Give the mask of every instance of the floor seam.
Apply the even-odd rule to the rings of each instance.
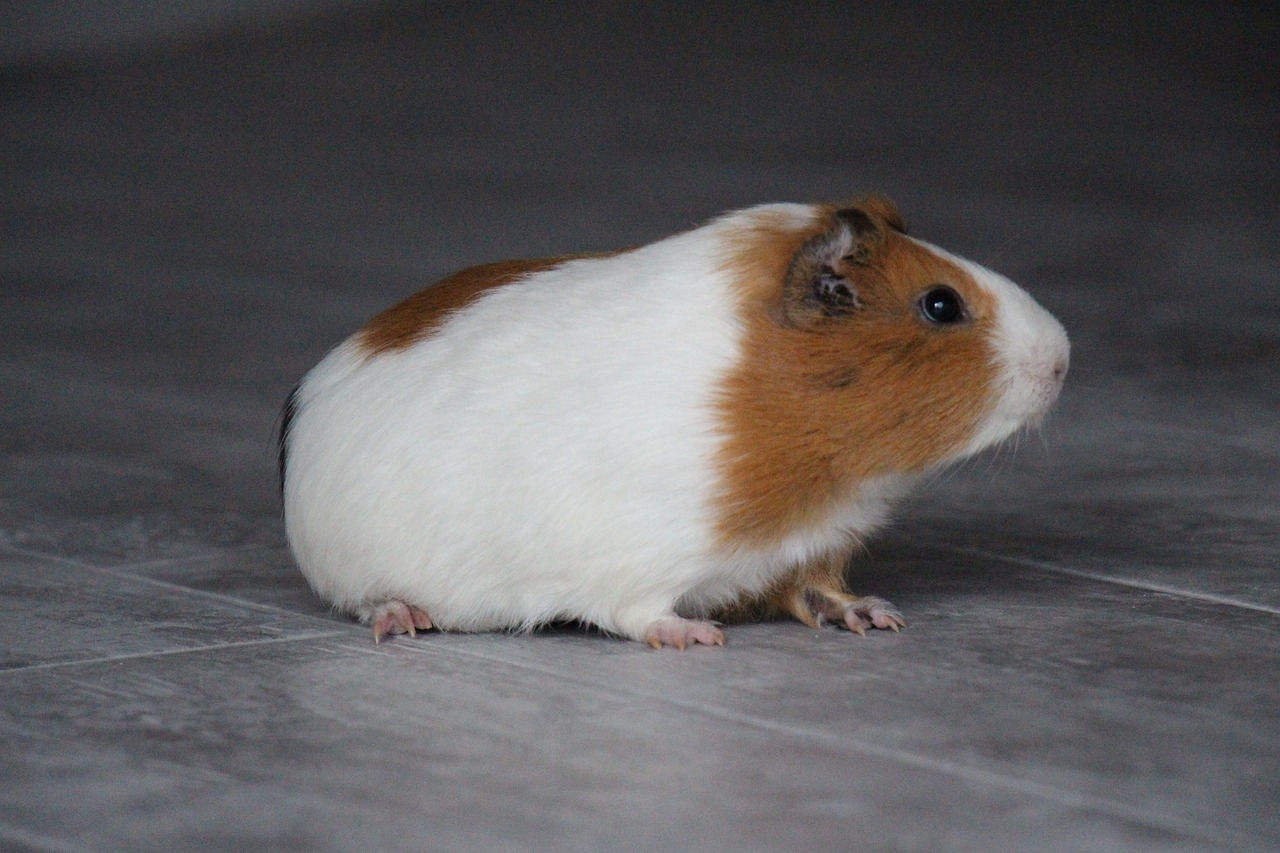
[[[1235,597],[1187,589],[1157,582],[1123,578],[1113,575],[1081,569],[1076,569],[1044,561],[998,554],[983,550],[960,547],[949,547],[951,552],[1017,566],[1153,592],[1220,605],[1280,616],[1280,608],[1248,601]]]
[[[40,834],[34,833],[8,823],[0,823],[0,839],[9,839],[33,848],[54,853],[89,853],[93,848],[56,840]]]
[[[186,648],[161,650],[27,665],[0,670],[0,679],[14,674],[65,668],[69,667],[173,656],[178,655],[244,648],[259,646],[337,638],[347,636],[347,631],[338,629],[326,631],[314,631],[282,637],[277,637],[207,645]]]
[[[59,555],[50,555],[10,545],[0,545],[0,550],[19,556],[37,559],[47,559],[81,569],[121,579],[127,579],[176,592],[184,593],[234,606],[257,611],[328,623],[320,617],[273,605],[228,595],[135,573],[132,568],[169,565],[169,561],[162,561],[131,564],[126,567],[102,566]],[[255,548],[243,551],[221,552],[234,554],[251,553],[259,549]],[[183,559],[199,559],[197,556]],[[262,546],[269,550],[271,546]]]
[[[1022,793],[1070,807],[1082,808],[1215,843],[1248,841],[1244,838],[1225,838],[1205,835],[1203,823],[1128,807],[1094,795],[898,749],[858,739],[834,735],[811,727],[788,725],[742,713],[630,689],[633,696],[757,729],[857,751],[901,764]],[[951,548],[953,552],[1025,567],[1278,615],[1280,610],[1235,599],[1113,577],[1039,561],[998,555],[977,549]],[[54,669],[72,666],[330,638],[353,638],[358,626],[333,625],[332,629],[285,637],[36,665],[1,671],[0,678],[7,673]],[[31,558],[44,559],[212,599],[231,605],[297,617],[317,619],[285,608],[245,600],[143,576],[115,567],[97,566],[75,559],[3,544],[0,550]],[[406,649],[418,654],[443,654],[482,659],[492,664],[533,672],[588,686],[590,682],[568,676],[561,670],[516,661],[457,646],[406,645]],[[277,550],[269,546],[256,546],[242,551]],[[131,567],[168,563],[166,559],[152,563],[131,564]]]
[[[811,727],[788,725],[738,712],[632,689],[627,691],[636,698],[665,703],[686,711],[765,731],[815,741],[824,745],[852,749],[901,764],[1022,793],[1070,807],[1082,808],[1215,844],[1249,844],[1250,838],[1224,827],[1216,827],[1223,835],[1206,835],[1204,822],[1185,820],[1177,816],[1149,812],[1090,794],[923,755],[912,751],[892,748],[855,738],[831,734]],[[589,680],[568,676],[561,670],[503,658],[455,646],[442,648],[437,646],[406,646],[409,650],[421,654],[457,654],[557,678],[589,687],[597,685]]]

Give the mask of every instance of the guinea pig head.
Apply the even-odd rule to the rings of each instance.
[[[999,275],[906,235],[902,219],[889,201],[878,197],[848,206],[823,208],[813,228],[787,241],[766,226],[756,241],[744,244],[744,267],[757,283],[748,311],[743,363],[726,385],[723,409],[730,428],[724,457],[738,530],[762,533],[783,517],[787,528],[874,477],[916,473],[981,450],[1043,417],[1058,395],[1067,367],[1069,347],[1063,327],[1020,288]],[[766,287],[760,277],[772,268],[775,282]]]

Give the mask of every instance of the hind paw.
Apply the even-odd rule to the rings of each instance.
[[[433,627],[433,623],[425,610],[397,600],[385,602],[370,609],[369,618],[372,626],[375,643],[379,643],[383,637],[395,634],[408,634],[415,637],[417,631],[424,631]]]
[[[656,649],[660,649],[664,646],[670,646],[682,650],[691,645],[699,644],[723,646],[725,642],[724,633],[713,623],[672,617],[655,621],[648,626],[645,638],[649,645]]]

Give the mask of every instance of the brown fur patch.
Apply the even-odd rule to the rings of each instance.
[[[507,260],[475,266],[452,274],[432,286],[409,297],[372,318],[358,333],[359,346],[369,356],[405,349],[428,336],[448,314],[470,304],[487,290],[514,282],[573,260],[611,256],[619,252],[604,252],[533,259]]]
[[[717,620],[725,622],[751,622],[783,616],[790,616],[813,628],[819,627],[819,613],[814,610],[815,599],[832,601],[849,598],[845,584],[845,573],[853,556],[854,550],[851,546],[816,559],[787,574],[766,590],[740,599],[720,609],[713,614]]]
[[[884,232],[869,254],[836,270],[856,285],[860,307],[850,316],[817,318],[798,326],[786,323],[783,287],[795,253],[808,239],[822,233],[832,221],[834,208],[822,207],[812,228],[798,230],[773,217],[763,217],[738,239],[729,272],[739,282],[746,333],[741,362],[724,383],[719,410],[727,436],[718,459],[723,485],[719,506],[719,533],[723,545],[769,547],[794,532],[822,524],[833,507],[855,495],[858,483],[880,475],[921,471],[961,449],[988,408],[996,369],[988,340],[994,320],[994,301],[967,273],[905,237],[872,206],[869,212]],[[963,296],[970,318],[954,326],[932,327],[917,315],[916,299],[934,283],[947,283]]]

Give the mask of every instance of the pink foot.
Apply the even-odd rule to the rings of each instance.
[[[888,629],[896,632],[906,625],[904,618],[891,604],[882,599],[868,596],[858,598],[854,601],[845,605],[843,611],[844,621],[849,630],[864,637],[866,628]]]
[[[654,649],[661,649],[664,645],[683,650],[689,645],[698,644],[723,646],[725,642],[725,635],[714,623],[673,617],[656,621],[647,627],[646,640]]]
[[[414,637],[418,630],[429,630],[433,625],[431,619],[425,610],[399,601],[389,601],[373,608],[370,613],[375,643],[379,643],[382,638],[389,635],[406,633]]]

